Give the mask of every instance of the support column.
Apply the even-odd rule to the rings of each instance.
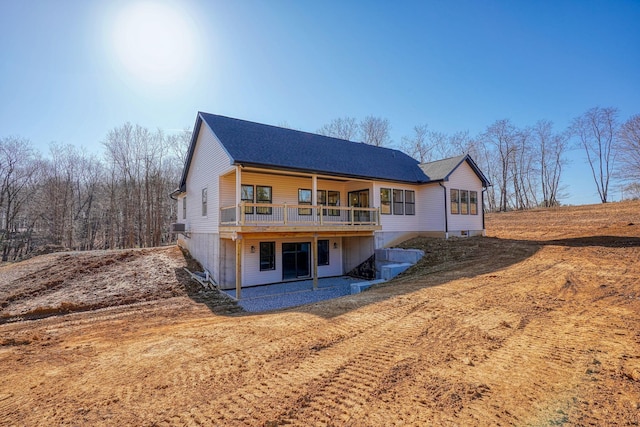
[[[318,289],[318,235],[314,233],[313,238],[312,248],[313,260],[313,289],[316,290]]]
[[[317,205],[317,175],[313,174],[315,175],[312,175],[312,206],[316,207]],[[314,221],[318,220],[317,219],[317,208],[312,208],[312,212],[314,215]]]
[[[236,224],[244,225],[242,220],[243,214],[243,210],[240,206],[242,199],[241,193],[242,177],[242,170],[240,165],[236,165],[236,185],[235,192],[236,220]]]
[[[240,300],[241,296],[242,278],[242,251],[243,245],[242,236],[238,235],[235,241],[235,245],[236,251],[235,250],[236,268],[236,299]]]

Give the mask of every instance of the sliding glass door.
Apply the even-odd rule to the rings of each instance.
[[[308,243],[282,243],[282,250],[283,280],[310,277],[310,257],[311,253],[310,249],[311,245]]]

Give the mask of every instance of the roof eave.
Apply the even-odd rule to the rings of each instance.
[[[254,167],[273,170],[294,172],[298,173],[317,174],[341,178],[359,179],[373,181],[381,181],[414,184],[425,184],[431,181],[408,180],[389,178],[391,177],[380,177],[366,176],[354,174],[345,174],[322,170],[298,168],[268,164],[264,164],[253,162],[249,162],[238,160],[232,161],[232,165],[250,167]]]

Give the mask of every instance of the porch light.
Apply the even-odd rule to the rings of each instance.
[[[336,249],[338,248],[338,243],[336,242],[333,243],[333,248]]]
[[[253,244],[250,248],[250,252],[253,253],[255,253],[255,247]]]

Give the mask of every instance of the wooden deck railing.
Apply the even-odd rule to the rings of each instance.
[[[379,210],[375,208],[345,207],[333,206],[292,205],[284,204],[244,203],[244,202],[235,206],[223,207],[220,213],[220,225],[225,226],[295,226],[299,225],[320,226],[374,226],[379,225]]]

